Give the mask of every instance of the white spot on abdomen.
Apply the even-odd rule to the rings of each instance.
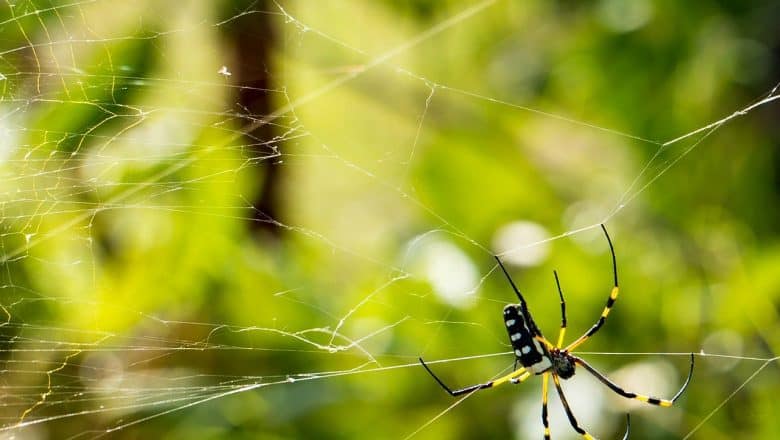
[[[507,327],[510,327],[514,325],[516,321],[515,319],[510,319],[505,322]]]

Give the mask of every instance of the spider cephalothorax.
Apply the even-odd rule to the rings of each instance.
[[[562,379],[568,379],[575,375],[576,362],[576,358],[568,353],[557,348],[553,348],[549,353],[552,365],[551,370]]]
[[[561,325],[557,344],[553,344],[544,337],[532,318],[526,302],[499,258],[495,258],[520,301],[520,304],[508,304],[503,311],[503,317],[515,358],[515,369],[510,373],[491,381],[453,391],[437,377],[420,357],[421,364],[443,389],[453,396],[457,396],[508,383],[518,384],[533,375],[542,375],[542,419],[544,427],[544,439],[550,439],[547,406],[549,379],[551,375],[555,387],[571,425],[583,438],[593,440],[592,436],[580,427],[569,406],[560,383],[560,379],[570,379],[575,373],[575,368],[579,365],[616,393],[626,398],[639,400],[654,405],[669,407],[677,400],[687,387],[691,379],[694,365],[694,357],[691,353],[689,374],[681,389],[670,399],[661,399],[625,391],[583,360],[571,353],[599,330],[605,322],[618,296],[617,264],[613,246],[605,227],[601,225],[611,251],[614,284],[601,315],[588,331],[566,347],[562,346],[567,325],[565,303],[557,274],[554,272],[561,304]],[[627,424],[624,440],[628,438],[629,424]],[[517,368],[518,362],[523,367]]]

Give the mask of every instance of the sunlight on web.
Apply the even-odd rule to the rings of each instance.
[[[637,225],[642,200],[730,125],[752,117],[780,99],[777,86],[759,98],[711,121],[703,116],[683,131],[658,140],[613,125],[594,107],[593,118],[551,103],[528,106],[486,82],[452,81],[437,67],[417,67],[420,58],[449,57],[437,44],[465,33],[475,45],[483,29],[502,19],[503,1],[487,0],[449,11],[420,29],[403,20],[390,28],[352,30],[326,21],[345,12],[322,9],[323,18],[294,2],[248,3],[245,9],[215,8],[207,2],[192,2],[191,7],[97,0],[64,3],[8,0],[3,7],[0,24],[6,38],[0,48],[0,293],[2,438],[97,438],[156,424],[164,415],[195,423],[203,406],[224,405],[212,424],[236,426],[243,422],[228,396],[240,396],[258,420],[295,420],[295,399],[312,399],[312,409],[348,394],[379,396],[375,383],[399,384],[419,371],[418,355],[432,353],[430,364],[450,367],[513,362],[505,338],[489,320],[513,297],[490,291],[496,275],[493,253],[518,268],[532,269],[561,254],[560,244],[579,260],[607,249],[596,237],[601,223],[626,221],[621,238]],[[751,355],[740,334],[720,331],[692,348],[710,374],[739,371],[745,381],[704,411],[681,413],[666,429],[692,437],[779,358],[766,354]],[[682,352],[582,352],[611,362],[628,356],[634,363],[614,372],[638,383],[635,371],[659,373],[658,384],[669,385],[663,368],[676,371]],[[394,432],[404,438],[443,435],[439,423],[473,401],[473,392],[455,401],[438,400],[434,410],[408,398],[421,412]],[[515,212],[511,185],[541,175],[553,189],[529,188],[529,207]],[[268,51],[268,65],[254,65],[220,42],[232,35],[255,43],[243,53]],[[525,409],[538,407],[538,381],[531,379],[528,394],[515,402],[515,425],[527,424]],[[571,303],[591,284],[582,273],[561,272]],[[462,168],[497,181],[448,179],[447,160],[469,163]],[[282,41],[264,42],[266,35],[244,23],[261,15]],[[475,333],[491,347],[469,347],[444,335]],[[557,191],[563,193],[560,219],[551,220],[543,209]],[[618,253],[644,270],[651,266],[617,239]],[[352,5],[356,16],[393,22],[367,5]],[[486,206],[496,204],[505,219],[486,230]],[[269,182],[290,188],[288,194],[264,197]],[[443,140],[446,131],[464,131],[469,142]],[[244,96],[263,96],[269,105],[250,108]],[[508,121],[489,121],[479,113],[488,107]],[[418,176],[426,171],[440,188],[431,191]],[[501,157],[528,156],[530,163],[501,163]],[[602,162],[597,171],[581,169],[594,156]],[[647,356],[661,357],[662,367],[635,359]],[[534,297],[544,316],[558,304],[550,295],[548,310]],[[558,433],[567,427],[560,413],[552,423]],[[458,371],[458,381],[487,379]],[[649,154],[640,158],[628,148],[637,144]],[[263,204],[275,196],[278,212]],[[607,280],[600,265],[593,278]],[[495,156],[498,165],[475,160]],[[303,392],[301,385],[323,387]]]

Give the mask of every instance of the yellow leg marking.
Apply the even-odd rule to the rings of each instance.
[[[551,434],[549,426],[548,427],[549,421],[546,409],[548,401],[549,377],[550,373],[546,372],[542,374],[542,385],[543,383],[542,395],[543,409],[545,417],[544,424],[545,422],[544,431],[544,438],[547,440],[551,438]]]
[[[674,404],[671,400],[655,398],[643,395],[639,395],[637,394],[635,398],[636,399],[643,402],[657,405],[663,407],[670,407]]]
[[[616,300],[618,296],[619,291],[618,287],[614,287],[611,292],[610,295],[609,300],[607,305],[602,313],[602,317],[606,318],[608,315]]]
[[[519,383],[525,380],[531,375],[525,368],[521,368],[500,378],[493,381],[493,387],[501,385],[514,379],[518,379]]]
[[[563,343],[564,337],[567,329],[562,327],[560,330],[556,347],[559,348],[561,348]]]
[[[548,350],[555,348],[555,346],[545,338],[542,336],[535,336],[534,339],[535,339],[544,345],[545,345]]]
[[[565,351],[569,352],[572,351],[582,344],[589,338],[587,335],[583,335],[578,339],[565,348]]]
[[[595,440],[594,437],[587,433],[585,433],[584,435],[583,433],[583,438],[589,440]]]
[[[605,320],[609,314],[619,293],[619,288],[616,286],[612,288],[607,304],[604,309],[601,315],[600,319]],[[565,351],[572,351],[582,344],[588,339],[588,334],[582,336],[578,339],[565,348]]]

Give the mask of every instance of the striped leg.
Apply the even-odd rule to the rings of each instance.
[[[544,372],[542,378],[542,418],[544,429],[544,440],[550,440],[551,438],[548,417],[548,394],[549,372]]]
[[[596,440],[586,431],[580,427],[567,401],[559,381],[557,375],[553,374],[553,380],[561,401],[570,423],[574,430],[581,435],[584,439],[589,440]]]
[[[601,315],[595,324],[583,335],[568,346],[564,351],[571,352],[583,343],[600,329],[606,321],[607,317],[617,298],[619,292],[616,259],[613,245],[604,225],[602,223],[601,227],[608,242],[612,258],[613,272],[614,285],[608,298],[604,309]]]
[[[654,405],[665,407],[670,407],[680,397],[687,387],[692,377],[694,365],[694,356],[692,352],[689,373],[686,380],[678,392],[670,399],[662,399],[638,394],[624,390],[598,371],[583,360],[577,357],[573,356],[575,363],[581,366],[616,393],[626,398],[634,399]]]
[[[558,276],[556,271],[554,271],[554,275],[559,295],[561,308],[561,325],[559,334],[556,346],[556,348],[561,348],[564,338],[567,326],[566,311],[565,301],[563,295]]]
[[[441,387],[453,397],[477,391],[502,385],[506,383],[518,384],[526,380],[532,374],[524,368],[521,368],[510,373],[495,380],[480,384],[477,384],[453,391],[440,379],[432,371],[425,363],[421,357],[419,361],[426,370],[437,382]]]

